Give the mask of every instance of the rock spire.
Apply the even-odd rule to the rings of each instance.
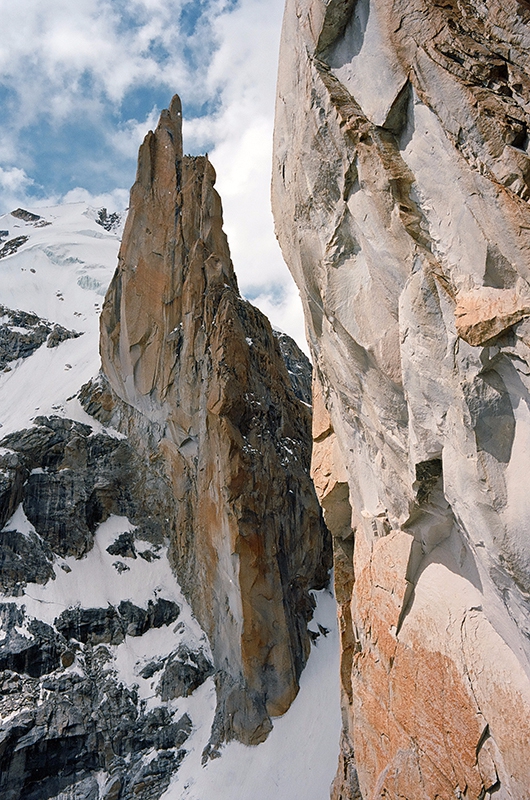
[[[284,713],[297,693],[298,679],[309,652],[308,620],[314,603],[308,589],[324,586],[330,564],[330,546],[309,474],[310,444],[310,410],[293,392],[278,343],[265,316],[240,297],[222,224],[221,200],[214,188],[215,172],[207,157],[182,156],[181,103],[176,96],[153,132],[148,133],[139,151],[138,169],[115,276],[108,291],[101,318],[102,380],[85,393],[86,408],[119,427],[145,458],[145,493],[153,492],[167,520],[171,557],[179,580],[212,645],[219,701],[211,745],[232,737],[253,745],[264,739],[270,728],[270,716]]]

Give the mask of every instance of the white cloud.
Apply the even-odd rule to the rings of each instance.
[[[11,167],[6,169],[0,168],[0,191],[6,202],[6,208],[12,209],[24,205],[28,196],[28,191],[33,185],[32,179],[26,174],[24,170],[16,167]]]
[[[21,114],[39,114],[43,107],[37,102],[33,105],[31,100],[69,97],[74,103],[80,99],[79,92],[86,97],[87,87],[82,82],[90,77],[94,94],[100,92],[117,104],[131,88],[153,82],[170,90],[178,85],[183,92],[192,88],[203,90],[199,82],[210,59],[217,20],[226,15],[227,3],[223,0],[207,0],[201,4],[187,0],[146,1],[141,0],[48,0],[45,4],[40,0],[0,0],[0,17],[2,21],[2,40],[0,48],[0,74],[3,83],[15,88],[25,101]],[[183,8],[196,15],[195,30],[190,33],[183,29],[180,19]],[[190,55],[201,61],[201,70],[190,69]]]
[[[273,121],[280,28],[284,2],[280,0],[242,0],[234,10],[219,17],[216,22],[216,35],[218,46],[205,78],[210,94],[220,97],[219,110],[209,118],[192,121],[184,126],[185,143],[210,140],[215,144],[209,155],[217,174],[217,187],[223,202],[225,226],[241,290],[269,316],[273,325],[292,335],[305,346],[302,311],[298,293],[284,262],[274,235],[270,199]]]
[[[252,303],[258,307],[269,319],[273,328],[285,333],[294,338],[305,353],[309,356],[309,349],[305,335],[305,326],[302,306],[299,295],[293,281],[284,286],[280,299],[273,294],[263,293],[253,298]]]
[[[0,167],[0,186],[9,191],[23,192],[32,184],[32,180],[27,176],[24,170],[14,167],[5,170]]]
[[[0,188],[6,209],[12,210],[18,207],[33,209],[63,203],[75,203],[82,202],[94,208],[106,207],[110,211],[122,211],[127,208],[129,200],[129,190],[117,188],[111,191],[98,194],[93,194],[84,188],[78,187],[71,190],[64,195],[54,195],[37,198],[29,194],[35,183],[19,168],[2,169],[0,166]]]
[[[18,101],[16,112],[11,112],[12,124],[24,127],[43,115],[60,121],[80,107],[96,115],[101,102],[119,103],[131,88],[152,83],[167,87],[168,94],[176,84],[186,86],[189,78],[182,46],[186,40],[189,49],[199,44],[184,38],[179,29],[179,17],[183,4],[182,0],[170,0],[164,3],[120,2],[113,0],[49,0],[19,0],[15,3],[0,0],[0,17],[2,21],[2,40],[0,48],[0,75],[2,84],[15,93]],[[155,49],[163,48],[167,57],[162,62]]]
[[[115,149],[125,155],[135,159],[137,158],[138,150],[148,130],[152,130],[156,127],[160,114],[160,110],[155,105],[145,120],[140,122],[134,119],[130,119],[109,133],[109,139],[112,143]]]
[[[110,212],[118,211],[122,211],[127,208],[129,200],[129,192],[124,189],[114,189],[113,191],[95,195],[80,187],[76,187],[70,191],[59,200],[63,203],[75,203],[82,202],[94,208],[98,209],[105,206]]]

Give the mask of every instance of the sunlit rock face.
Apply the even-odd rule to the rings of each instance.
[[[518,0],[433,4],[418,0],[287,0],[280,60],[273,172],[273,204],[279,241],[303,298],[321,408],[315,415],[313,475],[335,545],[336,579],[342,641],[343,751],[332,797],[391,798],[524,798],[530,785],[530,558],[528,473],[530,437],[529,351],[530,159],[528,155],[530,8]]]
[[[117,270],[107,294],[101,318],[102,379],[85,390],[83,401],[88,411],[119,427],[144,457],[146,493],[170,526],[170,556],[179,580],[212,646],[218,693],[218,708],[211,745],[234,738],[253,745],[264,739],[271,727],[270,716],[285,713],[298,691],[298,680],[310,648],[307,624],[314,603],[308,589],[324,586],[331,563],[331,548],[309,473],[311,438],[310,408],[295,396],[279,346],[264,315],[240,297],[222,224],[221,200],[214,189],[215,173],[207,157],[182,157],[180,100],[175,97],[154,133],[150,131],[142,145]]]

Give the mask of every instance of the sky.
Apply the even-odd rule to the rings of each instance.
[[[184,106],[184,151],[193,155],[207,152],[217,172],[217,188],[222,197],[226,230],[242,294],[260,307],[279,328],[294,336],[305,349],[302,312],[298,294],[275,241],[270,203],[270,171],[277,60],[284,0],[75,0],[16,0],[0,0],[2,31],[0,47],[0,215],[20,206],[33,208],[59,202],[83,201],[112,210],[125,209],[135,173],[137,150],[147,130],[152,129],[174,93],[179,93]]]

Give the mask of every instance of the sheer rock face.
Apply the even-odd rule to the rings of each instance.
[[[529,355],[530,158],[528,154],[530,11],[523,2],[449,2],[438,5],[419,0],[287,0],[280,61],[273,175],[273,203],[280,244],[302,294],[322,409],[315,413],[313,475],[335,543],[336,578],[343,651],[343,754],[332,797],[357,797],[353,750],[363,798],[522,798],[530,785],[530,605],[530,495],[526,490],[530,430]]]
[[[235,737],[250,744],[263,740],[270,729],[270,716],[284,713],[297,693],[298,679],[309,652],[307,625],[314,604],[307,590],[324,585],[332,553],[309,474],[311,413],[295,396],[278,346],[266,317],[240,297],[222,224],[221,200],[213,188],[216,173],[206,157],[182,157],[180,101],[175,97],[154,133],[150,132],[142,145],[117,270],[107,295],[101,319],[101,352],[104,381],[85,391],[86,409],[119,426],[142,453],[169,526],[173,565],[198,619],[210,638],[216,666],[219,704],[212,743]]]

